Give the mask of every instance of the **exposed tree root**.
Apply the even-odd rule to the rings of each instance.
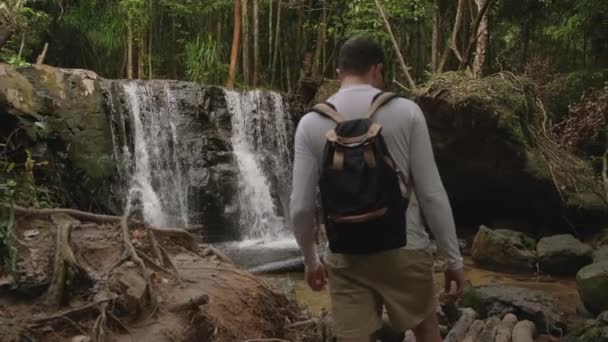
[[[168,308],[170,312],[181,312],[187,310],[194,310],[194,311],[198,310],[199,306],[209,303],[209,295],[203,294],[196,297],[192,298],[185,302],[176,304]]]
[[[52,279],[47,291],[47,295],[44,303],[51,308],[59,308],[64,301],[66,288],[78,278],[82,279],[84,277],[90,279],[86,272],[79,264],[70,245],[70,234],[73,223],[68,220],[53,220],[58,224],[56,238],[56,251]]]
[[[156,298],[150,278],[150,275],[146,267],[144,262],[137,252],[131,241],[128,228],[127,219],[127,214],[125,214],[120,221],[121,223],[123,242],[126,250],[131,259],[133,260],[140,269],[145,280],[146,284],[146,290],[151,303],[155,302]]]
[[[0,203],[0,206],[12,208],[14,209],[16,213],[29,216],[48,216],[58,214],[65,214],[77,219],[80,220],[103,224],[104,223],[121,223],[122,217],[118,216],[99,214],[95,214],[74,209],[64,208],[43,209],[29,208],[23,207],[16,205],[9,205]],[[144,226],[162,236],[171,237],[177,237],[186,238],[191,240],[195,240],[195,236],[190,233],[189,230],[195,231],[201,228],[200,226],[186,227],[186,229],[178,228],[168,228],[148,226],[142,222],[137,220],[129,219],[128,224],[136,224]]]

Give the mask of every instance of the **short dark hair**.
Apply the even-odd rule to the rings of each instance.
[[[347,40],[342,46],[339,53],[339,67],[342,72],[349,74],[362,75],[369,71],[372,66],[383,63],[384,59],[383,51],[380,45],[372,39],[364,36],[356,36]]]

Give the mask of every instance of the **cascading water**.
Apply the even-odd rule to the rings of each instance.
[[[291,181],[291,138],[293,134],[293,125],[279,93],[259,90],[240,92],[186,82],[166,81],[113,81],[109,85],[107,98],[111,114],[115,158],[118,162],[118,170],[124,185],[126,211],[137,210],[143,215],[145,221],[156,226],[185,226],[189,224],[202,224],[206,229],[203,233],[210,241],[243,240],[253,243],[277,242],[289,236],[286,227]]]
[[[227,104],[232,115],[232,135],[231,139],[239,172],[239,221],[243,238],[266,241],[277,240],[285,235],[285,221],[288,211],[288,197],[290,185],[290,177],[291,163],[289,143],[292,129],[291,121],[286,118],[283,102],[280,94],[255,90],[241,93],[226,89],[225,94]],[[278,201],[282,208],[277,210],[271,187],[273,180],[276,185]],[[279,212],[283,212],[283,217],[279,216]]]
[[[175,100],[169,88],[165,87],[162,98],[155,97],[151,89],[144,85],[133,82],[121,83],[129,111],[129,121],[131,125],[131,132],[127,132],[133,139],[133,153],[131,153],[128,145],[123,146],[123,156],[116,159],[130,164],[128,168],[131,172],[128,182],[127,207],[130,211],[131,206],[134,202],[140,205],[144,218],[148,223],[158,226],[184,226],[188,224],[187,192],[187,185],[184,181],[178,154],[178,139],[173,114],[176,110]],[[132,155],[132,160],[126,159]]]

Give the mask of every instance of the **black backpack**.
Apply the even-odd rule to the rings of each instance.
[[[408,201],[401,193],[399,182],[402,175],[389,153],[381,133],[382,126],[370,120],[380,107],[394,99],[398,95],[386,92],[376,95],[367,114],[364,118],[346,121],[343,115],[337,112],[335,107],[327,102],[315,105],[312,110],[333,120],[338,124],[326,134],[327,140],[324,150],[319,184],[329,245],[331,252],[349,254],[367,254],[399,248],[406,245],[406,213]]]

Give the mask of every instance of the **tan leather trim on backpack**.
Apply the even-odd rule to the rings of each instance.
[[[343,151],[339,149],[335,149],[333,153],[333,157],[332,168],[339,171],[343,170],[344,166],[344,153]]]
[[[369,168],[375,168],[376,166],[376,160],[374,152],[372,148],[372,145],[366,145],[364,149],[364,159]]]
[[[365,222],[385,215],[389,208],[382,208],[365,214],[348,216],[334,217],[330,217],[331,220],[337,223],[356,223]]]
[[[359,136],[353,137],[346,137],[338,136],[334,130],[329,131],[326,135],[326,137],[329,141],[338,143],[338,144],[346,146],[360,144],[364,142],[377,136],[383,127],[379,124],[373,123],[365,134]]]
[[[377,110],[391,100],[396,97],[396,94],[395,94],[391,92],[385,92],[381,94],[373,101],[371,105],[369,110],[366,116],[367,118],[371,118],[377,111]]]
[[[337,123],[339,123],[345,121],[345,116],[333,109],[332,107],[325,103],[320,103],[313,106],[312,110],[322,114],[330,118],[336,122]]]

